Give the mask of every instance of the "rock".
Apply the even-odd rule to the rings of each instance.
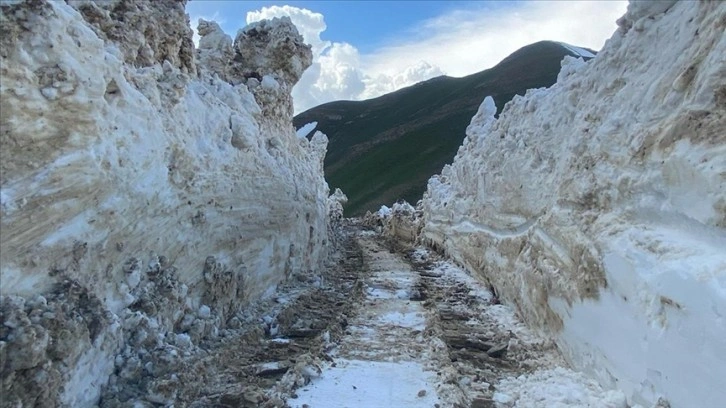
[[[478,397],[473,399],[471,403],[470,408],[496,408],[496,405],[493,399],[482,397]]]
[[[286,336],[292,338],[303,338],[314,337],[321,333],[321,329],[303,328],[292,328],[284,332]]]
[[[653,408],[671,408],[671,404],[665,398],[661,397],[659,397],[655,404]]]
[[[447,344],[450,347],[458,349],[463,348],[483,351],[486,352],[493,348],[495,346],[491,343],[487,342],[474,338],[470,337],[470,335],[465,333],[456,332],[452,333],[447,333],[444,338],[444,340]]]
[[[487,351],[487,355],[494,358],[502,358],[506,352],[508,348],[508,344],[507,343],[503,343],[492,347],[488,350]]]
[[[467,312],[454,310],[449,308],[440,308],[439,313],[441,320],[456,320],[460,321],[469,319],[469,315]]]
[[[225,406],[235,407],[239,407],[243,406],[244,402],[247,401],[243,395],[236,393],[226,393],[221,396],[219,402]]]
[[[255,369],[255,375],[262,377],[267,377],[278,376],[283,374],[288,371],[290,367],[289,363],[285,362],[271,362],[258,365]]]

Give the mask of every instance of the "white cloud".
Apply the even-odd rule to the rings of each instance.
[[[307,42],[312,45],[314,56],[313,65],[305,73],[293,90],[296,113],[326,102],[343,99],[361,99],[375,97],[445,73],[452,76],[464,76],[491,67],[519,48],[540,40],[556,40],[599,50],[616,29],[615,20],[625,12],[627,1],[535,1],[492,7],[486,3],[477,9],[457,10],[423,22],[409,30],[405,38],[394,39],[390,44],[371,53],[362,55],[354,45],[343,42],[333,42],[321,39],[321,35],[327,28],[323,14],[291,6],[274,6],[247,13],[247,23],[273,17],[289,16]]]
[[[286,5],[281,6],[264,7],[260,10],[248,12],[246,18],[247,23],[275,17],[289,16],[306,42],[312,46],[313,54],[313,65],[307,69],[298,83],[293,90],[292,94],[294,99],[296,113],[326,102],[343,99],[358,99],[365,89],[364,76],[360,69],[360,58],[358,50],[353,46],[347,43],[325,41],[321,39],[321,33],[327,28],[322,14]]]
[[[627,5],[625,1],[533,1],[495,9],[464,10],[454,11],[436,18],[425,21],[416,28],[419,33],[414,40],[402,39],[363,58],[365,72],[397,73],[412,60],[424,59],[433,65],[439,66],[451,76],[464,76],[491,67],[521,47],[542,40],[552,40],[561,41],[598,50],[616,29],[615,21],[625,12]]]
[[[421,60],[415,64],[407,67],[398,73],[388,74],[380,73],[372,74],[376,76],[367,76],[364,81],[366,85],[365,89],[360,95],[361,99],[366,99],[371,98],[385,94],[433,77],[444,75],[445,73],[440,67],[432,65],[425,61]]]

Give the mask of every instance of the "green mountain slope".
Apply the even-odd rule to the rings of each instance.
[[[310,122],[318,122],[316,129],[326,134],[330,140],[325,161],[325,174],[331,189],[341,188],[350,199],[346,207],[346,216],[356,216],[402,198],[414,204],[420,199],[426,187],[427,180],[452,161],[465,135],[465,129],[484,98],[489,95],[493,97],[499,110],[517,94],[523,95],[527,89],[551,86],[556,80],[561,60],[567,55],[575,55],[573,50],[555,42],[543,41],[519,49],[493,68],[461,78],[442,76],[373,99],[362,101],[337,101],[321,105],[299,114],[293,119],[296,129]]]

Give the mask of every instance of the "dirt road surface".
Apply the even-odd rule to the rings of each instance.
[[[508,306],[502,305],[483,282],[442,257],[422,247],[407,247],[349,222],[341,234],[339,247],[325,271],[304,271],[292,277],[271,296],[251,305],[234,326],[229,325],[215,337],[181,354],[172,349],[151,360],[151,369],[143,369],[141,377],[116,386],[104,394],[101,407],[138,406],[344,408],[415,407],[530,408],[559,407],[626,408],[622,393],[602,390],[596,383],[569,369],[553,343],[527,329]]]

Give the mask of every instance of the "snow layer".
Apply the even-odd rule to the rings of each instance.
[[[494,393],[493,399],[499,407],[536,408],[546,407],[551,408],[580,407],[585,408],[593,407],[604,408],[622,408],[627,406],[622,394],[615,391],[603,392],[595,381],[586,379],[580,374],[561,367],[557,367],[552,369],[538,370],[530,374],[507,378],[501,381],[498,386],[499,391]]]
[[[135,331],[146,348],[174,328],[190,334],[195,341],[215,331],[250,300],[270,292],[279,282],[298,271],[318,268],[328,252],[328,189],[321,166],[328,139],[318,132],[312,140],[295,137],[290,90],[311,61],[311,52],[288,19],[258,22],[240,31],[234,42],[212,22],[200,23],[200,48],[195,55],[183,2],[37,2],[1,3],[0,20],[3,24],[1,77],[2,145],[0,149],[1,214],[0,289],[3,296],[3,322],[15,315],[19,323],[0,332],[3,356],[24,350],[24,344],[40,344],[33,358],[3,366],[3,388],[15,369],[42,369],[46,361],[52,362],[51,381],[40,381],[51,393],[46,397],[73,406],[93,405],[114,366],[113,356]],[[53,319],[65,320],[67,309],[80,310],[88,328],[69,333]],[[84,352],[72,356],[51,352],[60,337]],[[46,293],[58,294],[36,305],[19,300]],[[33,318],[46,311],[54,316],[50,321]],[[74,297],[68,297],[59,285],[73,288]],[[23,394],[19,376],[12,391]],[[9,400],[30,395],[6,394]],[[130,320],[149,325],[143,330]]]
[[[321,379],[313,382],[297,392],[298,398],[288,401],[289,405],[295,408],[308,406],[322,408],[356,407],[363,408],[394,407],[412,407],[433,406],[440,401],[432,384],[436,379],[436,373],[425,371],[423,366],[415,362],[385,362],[337,359],[335,367],[326,368],[324,375]]]
[[[718,407],[726,402],[726,323],[726,116],[726,2],[660,2],[632,2],[617,31],[596,58],[587,63],[566,56],[557,83],[548,89],[533,90],[507,104],[497,120],[492,98],[486,98],[467,130],[467,136],[452,165],[430,180],[423,202],[422,241],[441,249],[491,282],[501,300],[515,306],[527,323],[553,336],[572,365],[590,374],[607,387],[623,389],[631,404],[653,405],[662,397],[674,407]]]

